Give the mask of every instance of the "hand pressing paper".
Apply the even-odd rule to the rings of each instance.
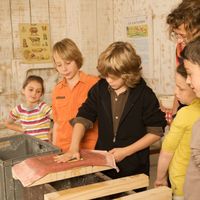
[[[29,158],[17,164],[12,167],[12,172],[15,178],[20,180],[24,187],[26,187],[32,184],[36,181],[45,176],[49,174],[66,170],[70,170],[74,168],[85,166],[106,166],[111,167],[117,170],[118,171],[113,155],[107,152],[108,151],[88,150],[81,150],[81,158],[80,160],[72,161],[64,163],[58,163],[54,161],[54,158],[56,154],[46,155],[35,157]]]

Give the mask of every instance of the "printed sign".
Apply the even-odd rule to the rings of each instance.
[[[19,25],[20,33],[20,39],[22,56],[24,61],[24,63],[38,63],[51,62],[50,39],[49,28],[48,24],[21,24]]]

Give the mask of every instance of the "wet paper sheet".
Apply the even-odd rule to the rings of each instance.
[[[118,170],[113,155],[107,152],[108,151],[86,150],[82,150],[81,153],[81,160],[70,162],[62,163],[58,163],[54,161],[54,156],[55,158],[56,154],[47,155],[30,158],[29,158],[17,164],[12,167],[12,172],[15,178],[20,180],[24,187],[26,187],[32,184],[36,181],[49,174],[49,173],[53,173],[67,170],[71,170],[74,168],[86,166],[108,166]]]

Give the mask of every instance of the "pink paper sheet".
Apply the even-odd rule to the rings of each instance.
[[[84,166],[109,166],[117,170],[118,171],[113,155],[107,152],[108,151],[87,150],[82,150],[81,152],[81,156],[82,160],[71,162],[62,163],[58,163],[54,161],[54,156],[55,158],[56,154],[46,155],[35,157],[29,158],[17,164],[12,167],[12,171],[15,177],[16,178],[20,180],[24,187],[28,186],[32,184],[36,181],[48,174],[74,168]]]

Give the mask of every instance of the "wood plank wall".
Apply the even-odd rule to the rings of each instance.
[[[150,86],[154,89],[157,94],[173,94],[174,86],[174,72],[175,66],[174,57],[175,51],[173,42],[169,41],[167,31],[166,20],[166,16],[174,6],[178,4],[181,0],[170,0],[166,1],[160,0],[1,0],[0,3],[0,91],[0,120],[6,116],[12,107],[21,101],[20,93],[21,85],[27,73],[36,73],[42,75],[47,83],[48,87],[45,98],[50,102],[51,89],[56,83],[57,75],[53,69],[53,63],[37,64],[22,64],[21,59],[19,32],[19,23],[48,23],[50,27],[51,45],[64,37],[68,37],[74,40],[80,48],[84,56],[84,63],[83,70],[89,73],[97,74],[96,67],[98,55],[113,41],[122,40],[127,40],[126,36],[124,20],[128,17],[134,17],[135,14],[142,12],[145,14],[152,13],[152,28],[153,32],[152,37],[153,65],[150,69],[150,78],[146,77]]]

